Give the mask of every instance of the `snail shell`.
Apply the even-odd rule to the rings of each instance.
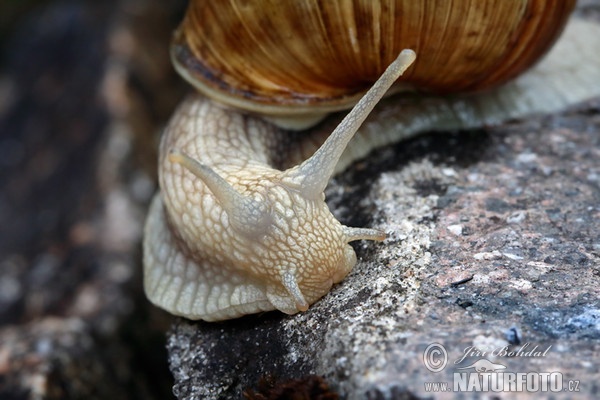
[[[201,1],[191,1],[182,24],[175,34],[172,49],[172,59],[177,70],[201,92],[225,104],[267,115],[291,115],[320,113],[350,108],[404,48],[413,49],[419,56],[414,66],[399,80],[401,89],[410,88],[438,93],[477,91],[496,86],[509,80],[531,66],[548,50],[560,33],[576,1],[572,0],[513,0],[491,1],[453,0],[350,0],[323,2],[309,1],[282,2],[271,0],[236,0],[225,2]]]
[[[306,140],[290,141],[290,134],[259,117],[231,109],[198,94],[189,97],[177,110],[166,129],[160,146],[159,181],[161,189],[152,202],[144,233],[144,284],[147,297],[155,304],[176,315],[209,321],[222,320],[274,309],[290,314],[304,311],[351,271],[357,259],[348,241],[364,239],[383,240],[385,235],[378,230],[342,226],[330,213],[322,195],[329,178],[337,170],[374,148],[426,130],[466,128],[499,122],[536,112],[549,112],[600,94],[600,43],[585,38],[600,38],[600,27],[591,23],[573,22],[546,61],[509,84],[485,94],[430,98],[388,99],[370,117],[347,148],[348,143],[375,104],[400,74],[411,71],[414,53],[402,52],[329,137],[321,125],[306,132]],[[290,100],[283,101],[284,109],[308,109],[304,104],[316,99],[318,109],[332,107],[326,103],[332,99],[340,104],[362,92],[366,82],[379,73],[385,60],[364,56],[364,63],[376,62],[374,67],[363,67],[368,74],[351,84],[349,93],[336,92],[329,99],[318,90],[314,95],[285,86],[288,64],[279,73],[249,74],[254,82],[267,81],[279,98],[291,93]],[[223,19],[207,1],[192,2],[182,29],[177,32],[173,53],[176,59],[184,52],[186,64],[193,63],[199,75],[211,77],[207,83],[195,84],[210,95],[238,80],[224,73],[207,72],[187,58],[193,49],[217,46],[203,40],[208,35],[219,39],[218,26],[209,28],[196,39],[186,30],[199,10],[213,10],[203,17],[208,21]],[[376,9],[371,3],[325,2],[349,8],[350,24],[346,31],[349,48],[364,51],[352,41],[363,36],[356,28],[371,23],[380,28],[383,20],[359,17],[362,9]],[[446,69],[421,82],[441,82],[469,53],[454,57],[453,52],[435,45],[431,51],[444,50],[444,56],[420,54],[411,79],[417,76],[416,68],[426,56]],[[239,18],[238,28],[250,33],[247,27],[267,24],[267,20],[287,14],[280,7],[297,7],[304,2],[284,2],[260,17]],[[541,21],[542,1],[510,1],[524,19]],[[508,71],[509,64],[525,67],[533,62],[524,52],[542,53],[527,47],[518,51],[519,55],[494,60],[495,68]],[[317,80],[313,87],[329,86],[335,75],[323,67],[316,68],[300,56],[302,63]],[[476,80],[483,86],[471,87],[469,78],[455,81],[468,91],[488,86],[503,79],[491,72],[481,73]],[[222,100],[227,104],[247,102],[247,96],[269,97],[260,89],[250,88],[250,81],[233,91],[241,100]],[[465,18],[484,9],[485,20],[498,17],[478,2],[456,2]],[[243,16],[255,15],[250,2],[220,4]],[[238,54],[227,69],[243,71],[255,68]],[[548,47],[562,27],[562,20],[554,25],[554,33],[541,35],[542,48]],[[566,14],[573,2],[547,2],[545,7],[559,7],[552,15]],[[411,17],[407,22],[445,20],[456,12],[447,10],[445,18]],[[531,28],[517,29],[527,41],[542,34]],[[381,35],[369,36],[387,58],[388,45],[380,43]],[[462,29],[439,28],[443,31],[439,44]],[[442,10],[446,2],[424,2],[419,10],[435,6]],[[302,54],[293,44],[275,51]],[[379,16],[391,8],[391,3],[381,2]],[[193,74],[178,62],[180,71],[190,80]],[[451,90],[431,85],[425,89],[445,92]],[[226,55],[220,50],[211,52],[215,60]],[[351,64],[344,58],[329,65]],[[348,84],[356,79],[340,74]],[[259,39],[252,39],[262,53]],[[498,74],[508,78],[515,71]],[[258,102],[255,112],[266,106]],[[227,94],[216,98],[238,98]],[[427,40],[418,38],[415,47]],[[521,39],[511,36],[512,44]],[[485,52],[477,56],[486,61]],[[275,109],[267,104],[268,114]]]

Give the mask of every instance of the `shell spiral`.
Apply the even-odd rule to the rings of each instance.
[[[414,66],[399,80],[408,88],[439,93],[477,91],[499,85],[521,73],[541,58],[559,36],[576,0],[514,0],[492,1],[468,0],[347,0],[326,2],[298,1],[283,3],[273,0],[237,0],[219,2],[192,0],[184,20],[174,37],[172,55],[175,66],[196,88],[223,103],[265,114],[289,114],[313,112],[315,108],[328,111],[349,108],[370,86],[403,49],[411,48],[420,56]]]

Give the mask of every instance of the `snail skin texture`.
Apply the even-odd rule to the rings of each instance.
[[[166,129],[161,143],[159,165],[160,191],[152,202],[145,228],[144,251],[144,283],[147,296],[156,305],[176,315],[208,321],[226,320],[248,314],[277,309],[290,315],[304,310],[328,292],[333,284],[342,280],[354,266],[357,257],[347,242],[360,239],[383,240],[386,236],[378,230],[345,227],[334,218],[325,204],[323,191],[331,175],[367,154],[371,149],[427,131],[469,128],[498,123],[534,113],[559,111],[568,105],[600,95],[600,26],[574,19],[568,25],[562,37],[542,62],[510,83],[490,92],[440,97],[415,96],[385,99],[370,115],[355,136],[354,131],[387,87],[412,61],[414,53],[404,51],[330,137],[320,126],[306,132],[306,137],[290,144],[289,133],[260,118],[222,106],[198,94],[192,95],[181,104]]]

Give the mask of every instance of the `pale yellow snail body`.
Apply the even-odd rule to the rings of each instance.
[[[383,240],[382,231],[344,227],[330,214],[322,193],[333,172],[376,146],[408,136],[422,129],[469,127],[539,111],[550,111],[599,93],[600,89],[588,90],[600,77],[595,67],[582,79],[578,94],[548,101],[531,100],[525,89],[552,88],[552,83],[540,81],[539,71],[552,81],[561,72],[539,66],[537,75],[490,94],[423,100],[411,105],[390,99],[362,129],[360,143],[338,161],[362,120],[396,78],[406,69],[401,86],[439,92],[458,90],[477,91],[511,78],[535,62],[557,37],[574,1],[518,0],[492,3],[476,1],[328,1],[326,7],[313,2],[192,1],[185,20],[175,38],[173,53],[177,68],[203,92],[216,98],[216,102],[196,94],[180,105],[164,134],[159,163],[160,192],[152,203],[146,225],[144,245],[145,290],[150,301],[174,314],[211,322],[274,309],[290,314],[305,310],[347,275],[357,261],[349,241],[362,239]],[[299,114],[306,120],[317,120],[320,114],[354,103],[391,62],[388,70],[320,148],[326,136],[318,127],[307,132],[307,140],[295,142],[292,149],[286,142],[286,132],[261,118],[223,106],[220,102],[289,123],[290,115]],[[600,34],[600,28],[585,23],[564,39],[574,43],[579,35]],[[322,32],[334,42],[296,33],[302,26]],[[461,34],[467,51],[449,50],[439,54],[447,40],[459,47]],[[406,50],[393,62],[403,48],[415,48],[419,60],[410,68],[415,53]],[[504,101],[514,98],[515,91],[524,94],[514,107]],[[240,43],[232,49],[232,61],[227,62],[226,44]],[[586,57],[599,50],[593,47],[576,51]],[[291,64],[275,61],[274,55],[296,59]],[[442,34],[431,42],[425,35],[436,30]],[[371,135],[379,126],[386,129],[386,135]],[[290,70],[294,63],[300,64],[303,75]],[[258,33],[261,26],[271,34],[261,39]],[[311,57],[326,58],[323,65],[314,64]],[[337,54],[333,43],[341,43],[342,53]],[[266,54],[268,61],[251,61]],[[504,19],[508,20],[502,28],[494,28]],[[453,78],[449,75],[455,68],[460,72]],[[485,70],[477,70],[479,65],[488,63]],[[341,64],[341,72],[329,71]],[[457,67],[466,60],[466,70]],[[273,25],[282,27],[275,35]]]

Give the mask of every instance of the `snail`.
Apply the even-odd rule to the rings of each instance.
[[[175,315],[208,321],[224,320],[275,309],[290,314],[304,311],[343,279],[357,262],[350,240],[384,240],[385,233],[374,229],[344,227],[328,210],[323,192],[331,176],[374,148],[427,130],[467,128],[496,123],[537,112],[549,112],[600,94],[600,45],[589,38],[598,38],[600,27],[590,22],[571,21],[555,48],[539,65],[529,68],[545,54],[559,35],[576,1],[522,0],[500,2],[384,0],[324,2],[303,1],[289,2],[235,0],[220,2],[192,0],[182,23],[174,35],[171,52],[175,68],[202,93],[189,96],[176,111],[165,130],[160,146],[159,189],[150,206],[144,233],[144,288],[150,301]],[[328,124],[317,124],[327,113],[354,106],[330,136],[324,129]],[[392,84],[392,91],[409,93],[384,100],[359,130],[361,123]],[[303,129],[302,135],[290,133],[291,129]]]

